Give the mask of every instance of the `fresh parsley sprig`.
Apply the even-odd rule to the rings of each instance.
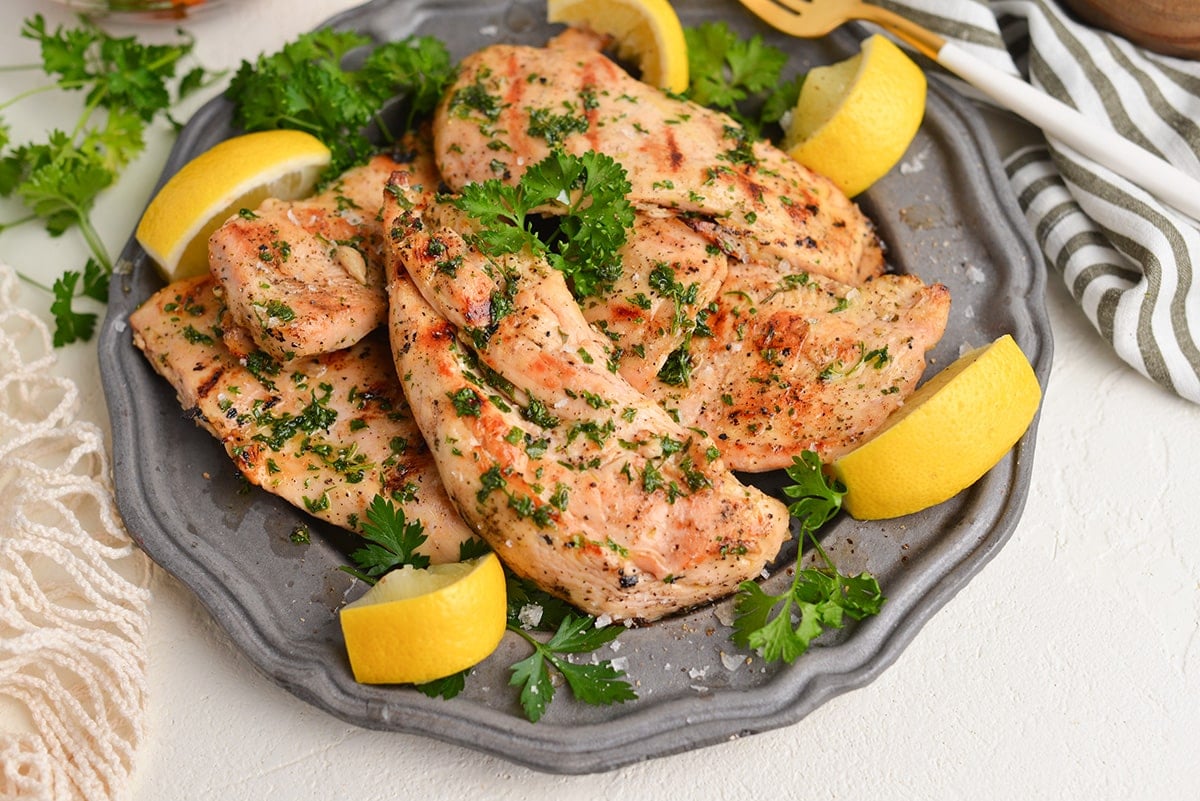
[[[21,36],[39,43],[41,62],[28,68],[42,70],[50,81],[0,103],[0,113],[19,102],[49,91],[85,92],[83,110],[70,133],[52,129],[44,140],[13,144],[9,125],[0,117],[0,196],[17,198],[29,212],[16,220],[0,223],[0,232],[20,224],[41,220],[52,237],[77,227],[92,254],[83,270],[68,270],[48,289],[22,274],[23,279],[53,295],[51,310],[56,322],[54,345],[60,346],[93,336],[97,314],[75,310],[75,301],[84,296],[104,303],[114,263],[91,221],[91,212],[100,194],[115,182],[122,169],[143,152],[146,126],[160,115],[176,127],[180,126],[169,111],[179,99],[204,86],[213,76],[198,65],[178,76],[179,69],[193,50],[193,41],[181,32],[180,42],[167,45],[144,44],[131,37],[113,37],[82,16],[78,27],[49,30],[41,14],[24,21]]]
[[[566,655],[591,652],[615,639],[623,628],[615,625],[597,627],[592,616],[567,614],[551,638],[544,643],[520,627],[509,624],[509,628],[528,642],[535,650],[530,656],[512,665],[510,685],[520,687],[520,702],[528,719],[535,724],[542,716],[556,693],[550,672],[551,666],[564,678],[576,700],[593,705],[609,705],[638,698],[632,687],[624,678],[625,673],[615,668],[608,659],[593,663],[570,662]]]
[[[386,144],[394,140],[402,131],[389,131],[381,112],[392,101],[406,103],[405,131],[413,127],[417,120],[431,112],[457,71],[443,42],[431,36],[413,36],[380,44],[358,32],[322,29],[299,36],[275,53],[261,55],[253,62],[243,61],[225,94],[235,104],[234,122],[248,131],[284,128],[302,130],[314,135],[332,149],[332,160],[324,175],[330,178],[365,160],[379,148],[368,135],[368,126],[374,122]],[[366,52],[359,68],[347,68],[351,57]]]
[[[421,520],[408,521],[402,508],[398,507],[389,499],[376,495],[369,505],[361,526],[361,534],[371,543],[351,553],[350,557],[356,566],[342,566],[343,570],[373,585],[387,571],[406,565],[421,568],[429,567],[429,557],[416,551],[427,540]]]
[[[567,603],[543,591],[531,583],[508,574],[508,630],[515,633],[533,648],[533,653],[510,666],[510,686],[520,687],[519,702],[526,719],[535,723],[541,719],[556,693],[553,672],[558,672],[577,701],[593,705],[609,705],[637,699],[637,694],[623,673],[608,660],[592,658],[587,664],[571,661],[570,656],[594,651],[617,638],[624,630],[624,626],[613,624],[598,627],[596,618],[581,614]],[[432,697],[452,698],[465,688],[469,669],[443,679],[416,686],[418,690]],[[536,608],[540,617],[535,624],[522,620],[525,610]],[[552,633],[544,643],[533,631]]]
[[[758,651],[766,661],[782,660],[790,664],[807,651],[812,641],[828,628],[843,628],[846,617],[859,620],[879,613],[885,600],[876,579],[866,572],[853,576],[842,574],[816,537],[816,531],[838,513],[846,488],[839,482],[825,478],[818,456],[813,451],[804,451],[785,472],[796,483],[783,488],[788,497],[798,499],[788,506],[789,513],[799,521],[801,538],[809,540],[822,561],[820,566],[796,570],[791,584],[785,592],[775,595],[767,594],[757,582],[747,581],[741,584],[735,597],[734,642],[741,647]]]
[[[785,81],[780,78],[788,56],[781,50],[766,43],[759,34],[743,40],[723,22],[709,22],[683,31],[688,46],[689,86],[684,96],[702,105],[726,112],[736,120],[754,137],[760,137],[765,126],[778,122],[796,104],[803,79],[802,75]]]
[[[625,169],[611,157],[591,150],[578,156],[556,150],[529,168],[515,186],[493,179],[467,185],[453,203],[480,223],[482,229],[474,235],[474,241],[488,255],[512,254],[526,247],[544,257],[567,277],[577,297],[588,297],[611,285],[621,274],[619,251],[633,222],[633,209],[627,198],[631,188]],[[549,212],[550,231],[535,232],[536,212]]]

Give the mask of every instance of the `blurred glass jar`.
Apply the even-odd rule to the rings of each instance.
[[[222,4],[226,0],[57,0],[60,4],[83,13],[120,15],[148,19],[177,20],[185,18]]]

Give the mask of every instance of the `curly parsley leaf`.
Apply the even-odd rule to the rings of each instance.
[[[147,44],[132,37],[114,37],[81,16],[79,28],[65,29],[60,26],[51,31],[47,27],[44,18],[39,14],[25,21],[20,36],[39,43],[43,70],[62,90],[86,90],[86,106],[131,111],[147,122],[169,109],[173,102],[203,85],[208,74],[203,68],[194,68],[177,80],[176,75],[180,63],[193,52],[194,41],[182,31],[182,41],[172,44]]]
[[[527,718],[535,723],[543,716],[555,693],[550,670],[556,669],[566,682],[576,700],[593,705],[610,705],[638,698],[632,687],[624,678],[625,673],[617,669],[607,660],[591,663],[573,663],[565,655],[591,652],[614,639],[623,631],[621,626],[596,627],[593,617],[567,614],[551,638],[544,643],[510,622],[509,630],[516,632],[535,649],[530,656],[512,665],[510,685],[520,687],[520,703]]]
[[[554,267],[564,273],[577,297],[593,296],[620,277],[621,265],[619,254],[633,220],[633,209],[626,196],[631,189],[624,168],[609,156],[592,151],[577,156],[557,150],[530,167],[515,186],[493,179],[467,185],[453,203],[480,223],[480,230],[473,235],[473,242],[488,255],[502,255],[528,248],[535,254],[544,256]],[[549,210],[551,227],[539,235],[535,231],[535,211]]]
[[[765,43],[760,34],[743,40],[722,21],[685,29],[688,52],[690,82],[684,96],[700,104],[726,112],[757,137],[765,125],[777,122],[794,106],[799,95],[802,77],[783,81],[782,72],[788,58],[783,51]]]
[[[376,97],[381,105],[395,95],[403,95],[407,111],[405,130],[414,129],[419,119],[431,113],[456,76],[456,68],[444,43],[435,37],[423,36],[388,42],[377,47],[366,59],[361,72],[362,82]]]
[[[822,566],[797,569],[788,590],[777,595],[768,594],[757,582],[747,581],[740,584],[735,598],[734,643],[742,647],[758,651],[767,662],[781,660],[790,663],[806,652],[813,640],[828,628],[842,628],[846,617],[856,620],[878,614],[885,600],[876,579],[866,572],[851,577],[841,573],[815,536],[815,532],[840,511],[845,488],[839,481],[826,479],[816,452],[804,451],[785,472],[797,483],[783,488],[786,496],[798,499],[788,507],[789,513],[799,521],[801,537],[809,540],[822,560]]]
[[[389,499],[376,495],[371,501],[361,527],[363,536],[372,542],[350,554],[355,567],[342,567],[344,571],[372,584],[380,577],[392,569],[405,565],[421,568],[429,567],[429,557],[416,551],[427,540],[421,520],[408,521],[402,508],[398,507]]]
[[[376,122],[384,139],[390,141],[394,135],[387,130],[379,111],[393,98],[403,99],[408,109],[405,130],[412,127],[418,118],[431,112],[441,94],[453,79],[456,72],[444,43],[432,37],[412,37],[377,45],[367,36],[353,32],[324,29],[300,35],[273,54],[258,56],[255,62],[243,61],[225,93],[234,106],[234,122],[248,131],[288,128],[309,132],[330,147],[333,157],[325,175],[330,178],[365,160],[378,149],[368,136],[368,125]],[[370,48],[359,70],[344,67],[351,53]]]

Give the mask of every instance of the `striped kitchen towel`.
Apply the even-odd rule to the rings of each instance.
[[[1013,154],[1004,166],[1047,262],[1059,274],[1089,320],[1122,359],[1144,375],[1190,401],[1200,403],[1200,288],[1192,269],[1200,263],[1200,228],[1193,222],[1124,179],[1052,140]],[[1196,177],[1200,172],[1200,62],[1165,56],[1136,47],[1120,37],[1082,24],[1052,0],[877,0],[883,5],[945,36],[992,65],[1021,75],[1034,85]]]

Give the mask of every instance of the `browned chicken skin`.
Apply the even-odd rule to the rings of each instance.
[[[686,382],[673,386],[658,379],[640,387],[666,408],[675,410],[681,419],[715,436],[727,461],[741,471],[762,471],[786,467],[801,450],[813,450],[827,463],[854,448],[868,434],[877,429],[914,389],[925,368],[925,353],[940,339],[948,318],[950,293],[940,284],[927,286],[911,275],[883,275],[855,288],[803,272],[781,277],[776,271],[737,265],[723,287],[714,312],[706,317],[707,336],[693,336],[686,352]]]

